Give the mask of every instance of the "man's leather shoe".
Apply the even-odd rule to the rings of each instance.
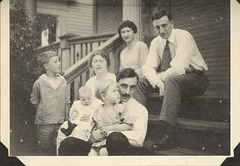
[[[176,140],[175,136],[172,136],[164,135],[160,140],[158,143],[152,145],[151,148],[153,151],[161,151],[170,149],[176,146]]]

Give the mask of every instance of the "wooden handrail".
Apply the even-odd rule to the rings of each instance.
[[[73,65],[64,72],[65,73],[64,76],[68,84],[72,82],[76,77],[80,75],[89,68],[88,61],[91,55],[90,54],[86,56]]]
[[[89,43],[94,41],[95,42],[106,40],[110,39],[109,38],[114,36],[116,34],[114,33],[106,33],[104,34],[96,34],[89,36],[75,36],[68,39],[68,41],[70,45],[77,44]],[[54,47],[60,48],[60,41],[55,42],[51,43],[51,45],[56,46]],[[46,48],[50,47],[50,43],[49,45],[38,47],[37,50],[48,49]]]
[[[115,33],[107,33],[105,34],[97,34],[89,36],[75,36],[68,39],[68,41],[70,45],[77,44],[89,43],[94,41],[95,42],[106,40],[107,40],[115,35]]]

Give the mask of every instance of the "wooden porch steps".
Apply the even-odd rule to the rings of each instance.
[[[181,147],[177,147],[169,150],[161,151],[157,151],[153,153],[156,155],[165,155],[178,156],[182,156],[187,155],[185,156],[193,155],[197,155],[201,156],[205,155],[209,155],[211,154],[203,151],[190,149]]]
[[[178,118],[177,121],[177,127],[180,129],[199,130],[197,131],[208,131],[214,133],[221,134],[225,134],[229,132],[230,125],[228,124],[230,123],[216,122],[206,121],[202,120],[198,120],[182,118]],[[149,115],[149,124],[159,125],[158,115]]]
[[[202,120],[198,120],[182,118],[177,118],[177,144],[175,148],[169,150],[163,151],[151,151],[151,144],[156,143],[161,136],[163,136],[161,132],[164,129],[159,124],[158,115],[151,115],[150,113],[149,118],[148,131],[146,139],[144,144],[144,148],[148,151],[149,154],[158,155],[230,155],[230,124],[223,122],[217,122]]]
[[[203,150],[196,150],[188,148],[186,148],[178,146],[168,150],[160,151],[151,151],[151,145],[155,143],[155,142],[150,140],[146,140],[144,143],[144,148],[146,149],[147,153],[147,155],[161,155],[178,156],[186,156],[197,155],[201,156],[206,155],[211,155],[211,153],[206,152]]]
[[[182,99],[181,104],[179,115],[180,118],[185,118],[189,119],[202,120],[216,122],[220,122],[229,123],[230,121],[230,100],[229,95],[228,95],[224,92],[218,92],[218,94],[215,93],[210,91],[207,91],[204,95],[200,96],[196,96],[186,97]],[[159,115],[160,113],[161,108],[162,104],[162,100],[157,93],[153,92],[155,93],[150,93],[148,96],[148,103],[147,108],[148,110],[150,115]]]

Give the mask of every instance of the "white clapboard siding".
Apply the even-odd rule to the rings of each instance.
[[[95,19],[94,19],[96,11],[96,7],[93,3],[93,1],[81,0],[75,0],[73,4],[67,1],[56,1],[58,0],[51,1],[39,0],[37,6],[37,12],[43,14],[47,14],[56,16],[58,21],[57,27],[59,32],[61,32],[57,35],[61,36],[67,33],[70,33],[83,36],[90,35],[96,32]]]
[[[117,32],[117,29],[119,25],[122,21],[122,0],[114,0],[116,1],[110,0],[97,0],[97,34],[102,33]]]
[[[75,34],[82,35],[82,36],[89,35],[93,33],[93,28],[95,28],[93,25],[94,15],[93,17],[94,10],[93,12],[94,8],[93,3],[92,5],[90,0],[88,4],[81,3],[77,3],[73,6],[71,6],[67,9],[69,9],[68,16],[68,31]]]

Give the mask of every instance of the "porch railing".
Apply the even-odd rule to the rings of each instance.
[[[91,56],[93,51],[98,49],[103,50],[109,53],[110,58],[110,62],[109,71],[113,73],[117,73],[119,66],[119,54],[123,47],[124,42],[120,39],[118,34],[105,34],[103,35],[96,35],[84,37],[72,36],[68,36],[60,37],[61,40],[60,45],[60,52],[61,52],[60,56],[62,65],[62,69],[65,73],[64,76],[68,83],[68,91],[70,98],[72,102],[78,98],[78,89],[85,84],[88,79],[94,75],[90,67],[89,60]]]
[[[63,71],[64,71],[71,66],[81,59],[88,55],[91,52],[97,48],[106,41],[110,38],[114,36],[116,34],[111,33],[109,34],[95,34],[95,35],[80,37],[82,36],[76,36],[71,34],[67,34],[63,36],[59,37],[61,41],[60,43],[61,53],[60,53],[62,61],[62,67]]]

